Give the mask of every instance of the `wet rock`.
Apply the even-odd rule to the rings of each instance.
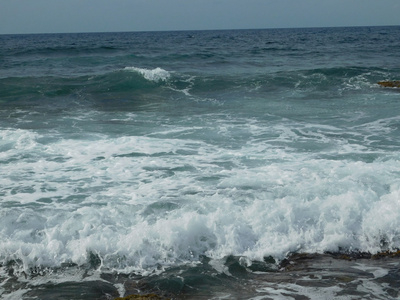
[[[148,294],[146,295],[131,295],[124,297],[115,298],[115,300],[166,300],[166,298],[163,298],[155,294]]]
[[[373,257],[370,258],[375,259],[379,259],[387,257],[396,258],[400,258],[400,250],[399,250],[395,252],[387,251],[378,253],[371,256]]]
[[[378,82],[378,84],[384,87],[390,87],[395,88],[393,87],[400,88],[400,80],[398,81],[382,81]]]

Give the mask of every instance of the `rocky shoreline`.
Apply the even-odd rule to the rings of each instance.
[[[310,293],[320,291],[328,292],[338,286],[343,290],[338,295],[349,297],[348,299],[395,299],[400,296],[398,289],[400,285],[400,251],[386,251],[373,254],[365,252],[343,253],[326,253],[322,254],[308,253],[297,253],[290,255],[285,259],[281,261],[276,269],[265,267],[253,266],[254,272],[241,273],[251,269],[243,267],[242,271],[238,259],[228,267],[234,281],[235,291],[229,295],[230,291],[226,287],[219,290],[218,293],[226,293],[229,299],[244,299],[263,295],[273,297],[276,290],[284,290],[285,285],[290,286],[284,294],[288,296],[303,292]],[[208,295],[204,287],[198,287],[197,292],[193,290],[189,294],[183,291],[165,296],[168,292],[159,290],[157,293],[157,286],[152,287],[154,294],[135,294],[118,298],[114,300],[152,299],[209,299],[216,295],[216,291],[211,286]],[[364,286],[374,286],[377,290],[380,285],[386,294],[382,297],[368,297],[368,291]],[[271,258],[267,258],[265,266],[271,262]]]

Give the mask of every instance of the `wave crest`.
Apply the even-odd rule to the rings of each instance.
[[[154,69],[150,69],[133,67],[125,67],[124,70],[134,72],[141,74],[144,78],[150,81],[156,82],[163,81],[167,81],[170,77],[171,76],[169,72],[163,69],[158,67]]]

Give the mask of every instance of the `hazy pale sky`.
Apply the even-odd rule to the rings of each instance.
[[[360,26],[400,25],[400,0],[0,0],[0,34],[29,33],[80,32],[140,31],[177,30],[226,29],[307,27]]]

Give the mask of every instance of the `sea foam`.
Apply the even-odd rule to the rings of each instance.
[[[8,179],[3,182],[0,238],[5,242],[0,245],[0,258],[3,263],[12,260],[22,261],[25,270],[35,266],[55,267],[69,261],[84,266],[95,256],[99,260],[98,268],[123,271],[148,272],[158,268],[197,261],[203,255],[218,260],[230,255],[244,256],[254,261],[270,255],[281,260],[289,253],[298,251],[317,252],[346,250],[375,252],[399,247],[400,186],[397,174],[399,167],[399,158],[387,156],[372,162],[326,159],[272,145],[264,139],[257,139],[238,148],[226,149],[222,146],[189,138],[179,139],[164,135],[160,137],[140,136],[107,137],[96,134],[86,140],[66,138],[46,141],[45,135],[20,129],[16,131],[2,130],[2,144],[6,147],[1,156],[3,164],[0,176]],[[287,127],[268,128],[254,122],[241,129],[261,133],[270,130],[281,133],[279,140],[288,142],[295,134],[302,139],[302,134]],[[363,150],[349,144],[345,147],[333,137],[329,139],[342,152],[355,152]],[[218,134],[230,134],[228,129]]]
[[[157,82],[161,81],[165,81],[169,79],[171,75],[170,76],[170,72],[158,67],[154,69],[150,69],[134,67],[125,67],[124,70],[138,73],[143,76],[146,80]]]

